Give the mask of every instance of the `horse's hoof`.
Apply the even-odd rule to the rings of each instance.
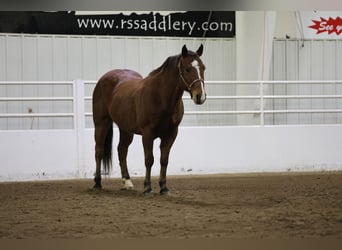
[[[102,189],[102,185],[95,184],[93,187],[93,189],[101,190]]]
[[[146,196],[153,196],[153,192],[151,188],[147,188],[149,189],[144,190],[143,194]]]
[[[92,187],[95,189],[99,189],[97,190],[102,189],[101,181],[101,177],[95,177],[94,179],[95,185]]]
[[[131,190],[135,187],[134,186],[131,180],[129,179],[123,179],[123,185],[121,189],[122,190]]]
[[[164,187],[164,188],[160,190],[160,195],[170,195],[170,193],[167,187]]]

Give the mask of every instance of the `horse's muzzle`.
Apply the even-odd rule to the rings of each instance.
[[[204,103],[206,99],[206,95],[205,94],[199,95],[201,94],[197,94],[193,100],[195,103],[196,104],[200,105]]]
[[[199,105],[204,103],[206,99],[206,93],[204,89],[204,83],[202,79],[198,79],[194,81],[193,82],[190,87],[189,90],[191,98],[194,102],[195,104]],[[197,83],[197,85],[194,85],[194,83]]]

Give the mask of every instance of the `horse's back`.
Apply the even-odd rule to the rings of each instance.
[[[122,69],[116,69],[108,72],[103,75],[98,81],[93,92],[93,100],[101,99],[105,98],[109,101],[116,88],[120,85],[126,82],[133,81],[137,81],[142,79],[142,76],[138,73],[132,70]]]
[[[94,115],[98,115],[102,117],[108,115],[107,111],[112,99],[113,95],[115,91],[118,87],[126,82],[135,82],[141,80],[142,76],[138,73],[132,70],[124,69],[116,69],[107,72],[99,79],[94,89],[93,94],[93,111]]]
[[[125,82],[133,80],[138,80],[143,79],[141,75],[135,71],[126,69],[116,69],[110,71],[106,73],[101,77],[97,83],[97,86],[108,89],[112,89],[112,90],[119,85]],[[106,93],[108,93],[107,90]]]
[[[117,81],[122,82],[129,80],[137,79],[137,80],[142,78],[142,76],[137,72],[132,70],[126,69],[116,69],[109,71],[102,76],[99,80],[99,82],[106,80],[113,81],[113,82]]]

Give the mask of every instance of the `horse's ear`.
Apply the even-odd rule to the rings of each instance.
[[[203,53],[203,45],[202,43],[196,52],[198,56],[201,56]]]
[[[188,55],[188,50],[186,46],[187,45],[183,45],[182,50],[182,56],[185,57]]]

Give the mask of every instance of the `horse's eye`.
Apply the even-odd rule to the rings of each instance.
[[[191,73],[192,67],[189,67],[184,70],[189,73],[190,71]]]

